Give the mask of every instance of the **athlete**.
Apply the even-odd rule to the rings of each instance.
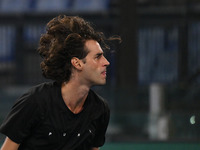
[[[39,44],[38,51],[43,60],[41,63],[41,67],[44,77],[53,81],[49,82],[46,82],[31,88],[16,101],[8,115],[5,119],[0,128],[0,132],[7,136],[0,150],[97,150],[105,143],[105,135],[109,121],[110,111],[106,101],[90,88],[96,85],[104,85],[106,82],[106,70],[109,65],[108,61],[104,56],[103,48],[107,48],[106,39],[101,32],[96,32],[90,24],[90,23],[79,17],[75,16],[67,16],[63,15],[52,19],[46,26],[46,33],[41,36]]]

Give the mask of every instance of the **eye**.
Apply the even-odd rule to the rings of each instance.
[[[96,58],[98,59],[102,56],[100,55],[96,56]]]
[[[100,59],[103,54],[97,54],[95,58],[98,59]]]

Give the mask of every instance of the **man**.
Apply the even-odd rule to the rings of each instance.
[[[26,93],[19,98],[15,104],[0,128],[0,132],[7,136],[1,150],[87,150],[97,150],[105,143],[105,135],[109,120],[109,108],[106,102],[92,90],[90,88],[95,85],[104,85],[106,82],[106,69],[109,65],[109,63],[105,57],[101,46],[106,47],[104,35],[100,32],[97,32],[91,27],[89,23],[79,17],[59,16],[50,21],[47,25],[47,32],[43,35],[41,37],[38,51],[42,58],[41,68],[45,77],[53,80],[53,82],[43,83],[32,88]]]

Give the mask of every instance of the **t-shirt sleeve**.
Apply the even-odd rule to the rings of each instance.
[[[8,137],[15,142],[19,144],[28,136],[30,135],[31,131],[40,119],[40,114],[38,105],[33,97],[30,93],[26,93],[18,99],[12,108],[10,112],[0,127],[0,132]]]
[[[98,125],[98,129],[94,139],[93,146],[94,147],[100,147],[104,145],[105,141],[105,136],[109,122],[110,116],[110,111],[108,106],[106,104],[106,108],[104,113],[101,117]]]

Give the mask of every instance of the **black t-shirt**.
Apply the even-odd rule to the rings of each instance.
[[[83,150],[87,150],[92,147],[99,147],[103,145],[105,141],[105,133],[108,125],[110,112],[107,103],[99,96],[94,92],[90,90],[85,102],[83,110],[79,114],[75,114],[71,112],[65,104],[62,98],[61,93],[61,86],[55,82],[51,82],[47,83],[44,83],[32,88],[26,93],[19,98],[12,108],[10,112],[3,123],[0,128],[0,132],[4,134],[8,137],[15,142],[20,144],[19,150]]]

